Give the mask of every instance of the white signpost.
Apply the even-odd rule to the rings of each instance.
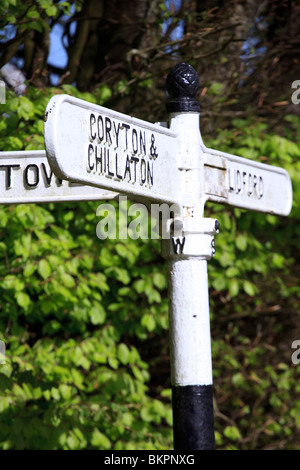
[[[63,95],[53,97],[47,106],[45,118],[45,144],[50,166],[55,174],[60,178],[122,193],[145,202],[176,204],[178,208],[175,219],[167,221],[168,237],[162,240],[162,254],[168,261],[169,277],[171,376],[173,398],[174,450],[214,449],[213,399],[207,267],[207,262],[214,254],[214,236],[219,230],[219,221],[203,218],[206,200],[227,204],[241,208],[285,216],[289,214],[292,204],[292,187],[288,173],[283,169],[256,162],[206,147],[203,143],[199,127],[200,106],[194,98],[199,85],[198,77],[194,69],[187,64],[181,63],[172,69],[167,79],[167,87],[172,100],[166,105],[170,115],[169,128],[156,124],[152,124],[78,99]]]
[[[214,254],[214,236],[219,230],[219,221],[204,218],[204,206],[207,201],[229,204],[241,208],[286,216],[290,212],[292,204],[292,188],[290,178],[285,170],[208,148],[203,144],[199,127],[200,107],[194,97],[199,85],[198,75],[190,65],[182,63],[172,69],[167,79],[167,85],[171,100],[167,106],[170,116],[169,128],[159,124],[153,124],[65,95],[54,96],[46,108],[44,132],[46,151],[0,152],[0,203],[31,203],[112,199],[120,193],[145,203],[166,203],[177,207],[175,216],[166,222],[167,238],[162,240],[162,254],[168,261],[169,280],[171,373],[174,423],[174,449],[182,450],[214,449],[213,400],[207,262]]]
[[[292,201],[291,182],[286,170],[207,148],[201,140],[197,113],[189,114],[183,117],[181,113],[172,117],[170,129],[143,121],[66,95],[52,97],[47,107],[45,121],[45,141],[49,162],[55,174],[60,178],[123,193],[130,196],[158,202],[177,203],[182,206],[194,206],[195,203],[204,205],[206,201],[225,203],[239,207],[282,215],[289,215]],[[189,173],[195,175],[195,169],[202,183],[191,193],[193,182]],[[195,166],[191,166],[192,159]]]
[[[0,152],[0,204],[60,202],[67,201],[80,201],[110,199],[116,197],[116,193],[89,186],[65,181],[58,178],[54,175],[50,167],[44,150],[39,150],[35,151],[16,151]]]

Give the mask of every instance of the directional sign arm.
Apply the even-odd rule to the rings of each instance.
[[[206,196],[206,200],[230,205],[241,208],[285,216],[289,215],[292,205],[292,184],[288,173],[284,169],[243,158],[223,152],[203,147],[204,181],[204,191]]]
[[[29,151],[6,151],[0,152],[0,204],[33,203],[100,200],[108,200],[116,197],[117,193],[81,184],[72,183],[59,178],[52,172],[47,159],[45,150],[31,150]]]
[[[155,124],[149,123],[67,95],[60,95],[51,98],[46,109],[44,129],[45,143],[48,160],[51,167],[55,174],[61,178],[127,194],[128,196],[144,198],[148,200],[172,203],[179,202],[181,180],[180,175],[176,168],[177,146],[177,133],[172,130]]]
[[[47,156],[52,170],[59,178],[125,194],[131,198],[149,202],[176,204],[182,208],[199,208],[202,213],[206,201],[219,202],[246,209],[286,216],[290,213],[292,205],[292,187],[290,177],[284,169],[257,162],[205,147],[202,141],[199,126],[199,110],[191,96],[180,96],[181,91],[172,102],[169,128],[149,123],[67,95],[61,95],[51,98],[46,110],[45,121],[45,141]],[[190,80],[194,90],[193,79],[188,75],[183,77],[183,83]],[[183,105],[184,112],[179,111]]]

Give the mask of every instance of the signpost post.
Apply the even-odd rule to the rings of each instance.
[[[162,254],[168,262],[171,370],[175,450],[215,449],[214,432],[213,401],[207,262],[214,254],[214,235],[219,231],[219,224],[216,220],[204,218],[204,207],[207,200],[252,210],[286,216],[290,213],[292,202],[292,187],[288,173],[282,169],[204,147],[199,128],[200,105],[194,98],[200,82],[194,68],[183,62],[174,67],[167,78],[167,86],[171,99],[167,106],[170,117],[169,128],[149,123],[64,95],[53,97],[47,107],[45,119],[45,144],[50,166],[58,177],[122,193],[145,202],[160,202],[178,205],[175,219],[166,222],[168,237],[162,240]]]
[[[214,433],[213,400],[207,262],[214,254],[214,236],[219,230],[218,220],[204,218],[204,207],[207,200],[253,210],[287,216],[292,206],[292,189],[289,174],[285,170],[204,147],[199,128],[200,107],[195,98],[199,83],[195,70],[183,62],[172,69],[167,79],[167,86],[171,100],[166,107],[170,115],[169,127],[150,123],[65,95],[54,96],[46,108],[44,132],[46,151],[4,152],[0,152],[0,203],[30,203],[111,199],[120,193],[147,204],[156,203],[176,204],[176,216],[164,221],[166,237],[162,238],[162,255],[168,261],[169,283],[171,373],[174,425],[174,450],[215,449]]]

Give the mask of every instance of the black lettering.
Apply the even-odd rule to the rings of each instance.
[[[143,134],[142,135],[142,131],[140,131],[140,153],[146,155],[146,139],[145,130]]]
[[[126,146],[125,148],[127,151],[128,147],[128,142],[127,135],[129,128],[130,130],[130,125],[126,124],[123,124],[123,128],[125,128],[125,144]]]
[[[49,187],[51,184],[51,182],[53,174],[52,170],[50,168],[50,175],[48,175],[47,171],[46,166],[43,162],[41,165],[42,171],[43,174],[47,184]]]
[[[96,168],[96,172],[98,169],[98,165],[100,165],[100,173],[102,173],[103,164],[103,160],[102,156],[103,150],[104,149],[100,148],[100,152],[98,147],[96,147],[95,158]],[[100,156],[98,156],[98,154],[99,152],[100,154]]]
[[[150,163],[148,160],[147,165],[147,182],[151,187],[153,184],[153,161],[152,164],[152,173],[150,167]]]
[[[107,151],[107,162],[108,174],[110,177],[114,177],[114,173],[110,171],[110,165],[109,152],[109,148]]]
[[[115,174],[118,179],[122,180],[122,176],[118,174],[118,155],[116,151],[115,158],[115,167],[116,171]]]
[[[174,249],[175,254],[183,254],[183,250],[185,243],[186,239],[185,237],[181,238],[176,238],[172,237],[173,251]]]
[[[242,177],[243,185],[243,192],[242,190],[243,194],[245,189],[246,184],[246,180],[247,172],[243,171]]]
[[[90,118],[90,136],[93,141],[96,137],[96,132],[93,133],[93,126],[96,122],[95,114],[91,113]]]
[[[140,171],[141,173],[141,180],[142,184],[144,184],[146,180],[146,163],[144,159],[141,159]]]
[[[156,159],[158,156],[157,149],[155,145],[155,138],[154,134],[151,134],[151,139],[150,154],[150,158]]]
[[[257,176],[255,175],[253,175],[253,192],[256,193],[257,196]]]
[[[134,162],[134,182],[136,182],[136,165],[139,160],[137,157],[132,157],[130,161],[133,162]]]
[[[230,168],[229,168],[228,172],[229,174],[228,179],[229,177],[229,191],[234,191],[235,189],[235,173],[234,169]]]
[[[115,121],[113,121],[114,129],[116,137],[116,148],[119,147],[119,135],[120,127],[120,123],[118,123],[118,128],[116,128]]]
[[[132,149],[134,154],[136,154],[138,151],[138,135],[136,129],[133,128],[132,131]]]
[[[35,164],[30,164],[25,168],[24,175],[24,181],[27,186],[31,188],[34,188],[38,185],[39,181],[39,170],[37,165]],[[29,182],[29,174],[28,176],[29,170],[33,170],[32,173],[34,176],[34,180],[33,182]]]
[[[251,196],[253,192],[253,186],[252,175],[253,174],[249,173],[248,178],[248,196]]]
[[[112,125],[111,121],[109,117],[106,117],[105,120],[105,134],[106,142],[110,145],[112,144],[111,133]]]
[[[128,154],[127,157],[125,166],[124,179],[126,178],[126,175],[128,172],[129,176],[129,181],[131,180],[131,176],[130,161]]]
[[[97,121],[97,129],[98,141],[101,142],[103,141],[104,137],[104,128],[103,119],[101,115],[99,115]]]
[[[0,165],[0,169],[5,169],[6,171],[6,189],[10,189],[12,186],[11,174],[11,170],[12,168],[19,169],[20,167],[20,165]]]
[[[263,197],[264,193],[264,187],[263,178],[261,177],[259,177],[259,199]]]
[[[94,169],[94,164],[95,163],[91,164],[91,159],[90,161],[91,153],[93,156],[94,152],[94,148],[92,144],[89,144],[88,151],[88,168],[90,171]],[[48,184],[50,184],[49,182]]]
[[[237,170],[236,173],[236,192],[239,193],[241,192],[242,187],[241,174],[239,170]]]

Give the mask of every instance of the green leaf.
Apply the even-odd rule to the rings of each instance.
[[[102,433],[97,429],[94,429],[92,433],[91,440],[91,444],[99,450],[107,450],[111,448],[111,444],[109,439]]]
[[[215,82],[209,88],[207,92],[208,94],[213,95],[219,95],[223,92],[222,91],[224,85],[221,83]]]
[[[101,304],[96,304],[98,305],[93,306],[90,311],[90,315],[91,323],[94,325],[99,325],[104,323],[106,318],[105,310],[104,309]]]
[[[31,19],[36,19],[40,18],[40,15],[38,11],[36,10],[30,10],[29,12],[28,10],[27,17]]]
[[[39,261],[38,268],[38,272],[44,280],[48,278],[50,276],[51,272],[51,268],[47,260],[46,259],[42,259]]]
[[[250,296],[254,296],[257,292],[258,291],[256,287],[252,282],[245,280],[243,283],[243,288],[246,293]]]
[[[34,103],[30,101],[27,97],[23,96],[19,97],[19,101],[18,114],[20,118],[24,118],[26,120],[33,117],[35,113]],[[31,27],[35,26],[40,27],[39,23],[35,22],[31,22]]]
[[[239,291],[239,283],[237,279],[233,278],[234,279],[230,279],[228,287],[229,293],[231,297],[234,297],[238,295]]]
[[[164,289],[166,286],[167,285],[166,278],[162,273],[157,272],[153,274],[153,282],[156,287],[160,289]]]
[[[147,284],[147,282],[143,279],[138,279],[140,280],[135,281],[133,285],[137,293],[141,293],[145,291]]]
[[[248,243],[247,237],[245,235],[241,235],[241,234],[236,237],[235,241],[237,248],[241,251],[245,251],[247,247]]]
[[[226,276],[230,278],[230,277],[234,277],[239,275],[240,271],[239,270],[236,266],[233,266],[226,269]]]
[[[142,420],[149,423],[153,420],[154,416],[153,415],[153,411],[151,406],[146,406],[141,409],[141,413],[140,413]]]
[[[6,275],[1,285],[3,289],[13,289],[16,291],[22,291],[24,288],[24,284],[17,276],[13,275]]]
[[[17,292],[16,295],[16,300],[18,304],[20,307],[27,308],[31,301],[30,297],[26,293],[22,292]]]
[[[242,438],[239,430],[236,426],[226,426],[225,430],[224,431],[224,435],[228,438],[233,441],[237,441]]]
[[[156,327],[156,323],[154,318],[152,314],[146,313],[148,314],[144,314],[141,320],[141,325],[147,328],[150,332],[154,331],[155,327]]]
[[[127,346],[123,343],[121,343],[118,347],[117,356],[119,360],[122,364],[127,365],[129,361],[130,353],[130,352]]]
[[[67,401],[68,399],[69,401],[72,395],[72,390],[71,386],[64,384],[60,384],[59,387],[59,391],[61,395],[62,398]]]
[[[46,8],[46,11],[47,15],[51,17],[51,16],[55,16],[58,10],[56,6],[55,5],[51,5]]]
[[[62,273],[61,273],[60,277],[62,281],[65,286],[71,288],[75,286],[75,282],[74,278],[70,275],[64,272]]]
[[[31,276],[34,272],[36,268],[36,267],[33,263],[29,263],[25,265],[23,273],[24,276],[27,277]]]

